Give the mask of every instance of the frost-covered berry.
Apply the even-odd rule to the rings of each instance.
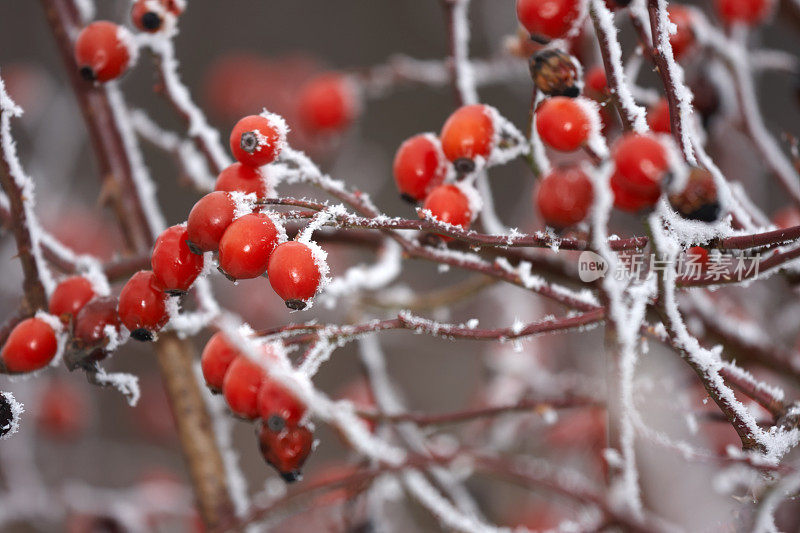
[[[651,197],[659,193],[662,182],[669,172],[669,159],[667,149],[655,136],[629,133],[619,139],[613,149],[612,154],[618,179],[618,185],[642,196]]]
[[[562,151],[575,151],[588,141],[591,134],[592,123],[587,111],[587,106],[583,105],[576,99],[565,97],[554,97],[546,100],[537,107],[536,114],[536,128],[543,142],[554,149]]]
[[[203,269],[204,259],[202,255],[192,253],[187,243],[188,235],[186,227],[182,225],[177,225],[166,229],[156,240],[151,258],[151,266],[157,282],[166,292],[178,294],[185,292],[189,289]]]
[[[19,405],[16,402],[11,394],[6,392],[0,392],[0,438],[13,433],[19,424],[19,413],[17,410]]]
[[[431,192],[426,199],[423,205],[423,210],[430,211],[431,215],[437,220],[441,222],[461,227],[463,229],[468,229],[472,220],[472,212],[469,197],[458,186],[450,184],[445,184],[438,187]]]
[[[446,165],[439,140],[431,134],[419,134],[408,139],[401,144],[394,158],[393,171],[395,182],[403,198],[412,203],[422,201],[429,192],[444,181],[446,173]]]
[[[580,14],[580,0],[516,0],[516,12],[519,21],[533,37],[540,38],[558,39],[565,36],[572,28]]]
[[[719,218],[721,211],[721,206],[718,199],[717,189],[711,174],[704,169],[694,168],[689,174],[685,187],[680,193],[671,195],[669,199],[671,205],[683,218],[705,222],[714,222]]]
[[[94,297],[95,293],[91,283],[88,279],[82,276],[74,276],[61,281],[56,287],[51,295],[49,303],[49,313],[55,316],[70,319],[76,315],[80,309]]]
[[[342,75],[335,73],[329,73],[316,77],[305,84],[300,90],[298,101],[300,119],[305,127],[312,132],[336,132],[344,130],[354,119],[358,112],[358,96],[352,81]]]
[[[306,406],[295,397],[285,386],[273,379],[267,378],[263,383],[258,395],[258,402],[259,416],[272,430],[279,430],[286,425],[295,425],[299,423],[306,411]]]
[[[266,272],[271,256],[278,245],[280,238],[280,233],[270,216],[265,213],[251,213],[236,220],[227,228],[219,243],[219,268],[228,276],[233,279],[249,279],[257,277]]]
[[[313,434],[306,426],[288,425],[277,431],[270,428],[268,423],[263,423],[260,428],[259,433],[260,450],[265,460],[274,467],[286,482],[293,482],[302,478],[300,470],[313,448]]]
[[[163,16],[165,9],[160,1],[156,0],[137,0],[133,5],[131,11],[131,19],[133,23],[139,30],[151,33],[155,33],[161,29],[164,23]]]
[[[120,292],[118,307],[118,312],[121,322],[130,332],[131,337],[140,341],[151,341],[156,333],[166,324],[169,319],[166,308],[166,302],[167,296],[151,271],[142,270],[134,274]]]
[[[235,201],[228,192],[218,191],[208,194],[199,200],[193,207],[187,219],[187,236],[190,247],[194,252],[216,251],[223,234],[227,228],[234,220],[236,209]]]
[[[490,109],[486,106],[481,104],[463,106],[452,113],[443,126],[440,137],[443,151],[447,159],[452,162],[457,170],[462,173],[468,173],[475,169],[475,157],[488,158],[493,148],[494,125]]]
[[[307,244],[295,241],[288,241],[277,246],[269,259],[268,278],[273,289],[284,301],[287,307],[294,310],[300,310],[305,308],[308,302],[317,293],[323,276],[319,262],[325,260],[315,255],[314,250]]]
[[[693,46],[695,42],[695,38],[693,30],[693,12],[689,7],[679,5],[670,5],[667,10],[670,21],[677,27],[676,32],[670,35],[669,40],[676,60],[681,59]]]
[[[88,25],[78,34],[75,44],[75,57],[82,77],[90,81],[105,82],[119,77],[127,70],[131,62],[134,52],[131,47],[133,40],[131,35],[125,28],[108,21],[97,21]]]
[[[120,325],[117,309],[119,301],[113,297],[98,297],[89,302],[78,312],[73,324],[73,343],[77,349],[92,349],[101,344],[107,337],[105,330],[108,326],[118,332]],[[91,353],[99,358],[103,356],[102,350]]]
[[[669,104],[665,98],[661,98],[658,102],[649,109],[647,115],[647,121],[650,128],[657,133],[671,133],[671,128]]]
[[[583,220],[587,215],[592,205],[594,196],[591,182],[582,170],[576,167],[568,167],[554,170],[544,177],[539,185],[536,195],[536,204],[539,212],[547,225],[561,229],[571,226]]]
[[[224,378],[229,366],[240,353],[229,342],[222,332],[216,332],[209,340],[205,346],[201,356],[201,368],[207,384],[214,392],[222,392]]]
[[[230,137],[230,149],[235,158],[243,164],[256,167],[265,165],[274,161],[279,154],[286,138],[286,126],[282,119],[274,115],[250,115],[239,120],[232,130]]]
[[[266,198],[270,192],[270,188],[265,176],[259,168],[236,162],[224,169],[218,176],[215,185],[215,191],[240,192],[247,194],[255,194],[258,199]]]
[[[772,11],[774,4],[774,0],[716,0],[715,3],[716,10],[719,16],[725,23],[730,24],[741,23],[751,25],[755,25],[763,22]]]
[[[253,419],[258,417],[258,403],[257,399],[259,390],[267,374],[261,366],[245,357],[240,355],[230,364],[225,374],[222,387],[224,397],[231,411],[235,414],[244,418]]]
[[[579,70],[576,59],[567,53],[556,49],[545,49],[535,54],[530,61],[530,70],[533,81],[539,91],[550,96],[557,96],[576,97],[580,94],[579,81]]]
[[[22,321],[13,328],[0,353],[0,357],[4,371],[10,373],[18,373],[31,372],[47,366],[54,357],[58,348],[57,338],[52,326],[42,319],[36,318],[29,318]]]

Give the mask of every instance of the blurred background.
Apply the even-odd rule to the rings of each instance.
[[[400,142],[417,132],[438,131],[455,106],[451,86],[404,86],[365,96],[361,116],[344,135],[319,140],[295,125],[295,96],[301,84],[324,70],[355,71],[383,63],[397,53],[420,59],[442,59],[449,53],[444,13],[437,0],[306,0],[291,2],[231,0],[224,2],[190,1],[175,39],[181,77],[224,140],[237,118],[266,109],[283,115],[293,129],[289,141],[309,153],[327,173],[367,192],[387,214],[413,217],[413,210],[399,199],[391,176],[392,157]],[[71,487],[70,497],[87,505],[66,514],[48,510],[46,502],[0,502],[0,530],[87,531],[112,525],[85,520],[99,500],[89,487],[113,489],[120,498],[151,480],[187,482],[172,418],[150,346],[130,342],[105,363],[108,369],[139,375],[143,394],[139,405],[131,409],[117,391],[87,385],[83,374],[50,368],[30,381],[14,382],[3,376],[0,389],[13,391],[27,408],[19,435],[0,443],[0,473],[5,481]],[[99,180],[82,121],[40,5],[34,1],[0,0],[0,73],[10,93],[26,113],[13,126],[23,164],[36,183],[37,212],[47,228],[76,250],[111,259],[121,246],[112,216],[98,204]],[[390,371],[411,410],[436,413],[456,410],[546,386],[549,374],[561,372],[589,390],[602,390],[602,331],[537,340],[517,346],[445,341],[401,332],[380,335]],[[539,413],[512,415],[515,423],[440,428],[434,439],[453,434],[499,442],[502,447],[577,467],[593,479],[602,480],[598,456],[604,442],[602,411],[574,409],[543,416]],[[716,531],[729,522],[736,500],[715,492],[711,466],[685,463],[677,454],[641,445],[642,483],[647,504],[676,522],[695,525],[694,531]],[[671,405],[676,399],[701,410],[704,397],[674,355],[653,348],[640,363],[641,411],[655,427],[717,450],[736,442],[732,429],[720,424],[706,424],[698,435]],[[369,306],[316,306],[310,313],[290,315],[264,279],[240,282],[237,287],[216,276],[214,284],[221,302],[259,330],[309,318],[341,323],[369,316],[388,316],[393,311]],[[734,117],[722,111],[710,122],[710,150],[726,174],[741,181],[761,207],[773,215],[786,201],[768,177]],[[499,524],[550,527],[575,514],[574,504],[543,494],[529,494],[475,475],[467,484],[489,519]],[[493,285],[448,308],[419,310],[427,317],[455,322],[480,317],[482,327],[508,326],[517,318],[525,323],[559,310],[524,291]],[[525,231],[543,229],[530,202],[535,180],[523,160],[518,160],[490,172],[498,212],[506,225]],[[472,0],[470,54],[478,59],[508,55],[505,42],[517,32],[513,0]],[[170,224],[182,222],[198,197],[169,155],[143,141],[147,163],[158,186],[158,198]],[[764,119],[773,134],[798,132],[797,73],[771,71],[758,78]],[[185,125],[153,88],[159,81],[146,52],[120,83],[132,108],[142,108],[164,129],[184,133]],[[797,295],[779,294],[780,280],[762,289],[728,292],[735,306],[748,294],[742,313],[766,316],[772,333],[789,344],[798,330],[796,317],[776,312]],[[531,89],[526,62],[520,58],[514,75],[480,88],[481,101],[494,106],[524,131]],[[337,351],[315,379],[320,388],[334,397],[365,397],[356,343]],[[236,421],[233,441],[252,493],[283,484],[261,458],[251,424]],[[432,264],[407,263],[396,291],[399,299],[412,292],[420,294],[471,278],[460,271],[441,272]],[[5,233],[0,245],[0,312],[9,314],[19,303],[21,280],[13,239]],[[306,466],[307,480],[340,465],[357,463],[335,434],[322,425],[317,430],[319,445]],[[795,52],[800,44],[797,20],[790,10],[781,10],[769,29],[756,37],[759,45]],[[344,530],[346,512],[334,506],[297,524],[290,519],[274,526],[276,531]],[[386,514],[396,531],[439,531],[439,526],[425,512],[408,503],[411,513],[399,513],[400,502]],[[372,260],[371,253],[333,245],[327,248],[334,277],[353,264]],[[147,525],[161,531],[191,531],[200,526],[189,510]],[[99,0],[97,17],[129,25],[129,1]],[[487,377],[516,363],[518,378],[488,383]],[[619,215],[612,230],[627,235],[635,219]],[[634,50],[630,27],[623,23],[622,41],[627,54]],[[322,196],[311,189],[281,187],[281,194]],[[700,71],[705,60],[700,53],[687,64],[688,73]],[[586,67],[598,63],[595,51],[584,45]],[[643,71],[641,84],[657,87],[655,74]],[[195,339],[198,355],[210,331]],[[187,502],[178,498],[173,509],[183,509]],[[23,516],[28,505],[38,520]]]

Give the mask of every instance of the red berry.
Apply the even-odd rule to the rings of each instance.
[[[669,169],[668,152],[662,143],[653,136],[633,133],[628,133],[618,140],[613,150],[612,156],[616,167],[616,173],[619,185],[638,195],[650,198],[654,196],[657,198],[661,182],[667,174]]]
[[[352,122],[358,111],[358,103],[354,88],[346,77],[333,73],[319,76],[306,83],[301,89],[298,97],[300,118],[304,125],[312,132],[333,132],[343,130]]]
[[[670,35],[669,39],[675,59],[680,59],[693,46],[695,39],[692,27],[693,23],[693,14],[690,8],[680,5],[670,5],[667,10],[670,21],[676,25],[677,29],[676,33]]]
[[[133,23],[139,30],[151,33],[155,33],[162,28],[164,21],[163,17],[165,9],[161,2],[157,0],[137,0],[133,5],[131,11],[131,18]]]
[[[184,292],[189,289],[202,270],[204,263],[203,256],[192,253],[187,243],[188,235],[187,228],[181,224],[166,229],[157,239],[154,248],[151,259],[151,266],[157,282],[166,292],[179,293]]]
[[[586,74],[584,79],[586,88],[599,94],[604,93],[607,89],[607,81],[605,69],[601,66],[594,66]]]
[[[658,201],[660,194],[659,190],[643,194],[637,191],[632,191],[624,186],[625,180],[616,173],[610,178],[610,186],[614,196],[614,206],[621,210],[629,212],[637,212],[647,207],[651,207]]]
[[[800,211],[795,207],[786,207],[779,210],[773,217],[773,223],[779,228],[784,229],[800,225]]]
[[[266,372],[261,366],[244,356],[240,355],[230,364],[224,378],[222,388],[224,397],[231,411],[244,418],[253,419],[258,416],[258,403],[257,399],[259,390],[266,377]]]
[[[562,151],[574,151],[587,142],[591,133],[591,122],[584,105],[573,98],[563,97],[553,97],[544,101],[536,110],[536,123],[537,131],[544,142],[552,148]]]
[[[49,313],[59,317],[74,317],[82,307],[92,299],[95,295],[91,282],[87,278],[80,276],[73,276],[62,281],[57,285],[50,298],[49,305]]]
[[[671,195],[669,199],[672,208],[684,218],[706,222],[712,222],[718,219],[721,209],[713,176],[706,170],[695,168],[690,171],[686,185],[680,193]]]
[[[106,338],[105,330],[106,326],[111,326],[118,331],[120,323],[117,310],[118,302],[116,298],[112,297],[100,297],[94,299],[85,305],[78,313],[74,321],[73,334],[74,340],[78,342],[80,348],[91,347]]]
[[[709,254],[708,250],[702,247],[698,246],[694,246],[689,248],[686,253],[686,257],[687,261],[691,262],[705,266],[709,261]]]
[[[238,350],[232,346],[222,332],[216,332],[209,340],[205,346],[201,356],[201,368],[207,384],[212,390],[221,391],[223,387],[223,383],[226,372],[233,361],[239,354]]]
[[[301,475],[300,469],[313,448],[313,434],[309,429],[303,426],[293,426],[289,425],[278,431],[271,430],[268,424],[263,424],[259,434],[260,448],[263,456],[268,463],[272,465],[287,482],[292,482],[300,479]]]
[[[259,168],[250,166],[237,162],[224,169],[219,175],[215,185],[215,191],[240,192],[247,194],[255,194],[258,200],[270,196],[271,190],[267,179]]]
[[[75,43],[75,59],[82,75],[86,80],[105,82],[119,77],[126,71],[131,61],[132,53],[129,47],[132,37],[125,28],[107,21],[97,21],[88,25],[79,33]]]
[[[666,99],[662,98],[653,106],[648,110],[647,119],[648,124],[653,131],[659,133],[670,133],[671,129],[669,105]]]
[[[577,167],[566,168],[554,170],[541,181],[536,194],[536,203],[539,211],[547,225],[561,229],[575,224],[583,220],[589,212],[593,202],[593,190],[592,185],[587,176]]]
[[[76,437],[85,429],[88,421],[87,413],[90,412],[86,396],[83,389],[76,387],[69,382],[58,380],[52,380],[45,388],[39,400],[37,415],[37,426],[43,433],[52,438],[63,439],[68,439]]]
[[[474,169],[474,158],[479,157],[488,158],[493,147],[494,125],[490,109],[486,105],[476,104],[461,107],[449,116],[442,129],[440,137],[443,151],[447,159],[455,164],[457,169],[462,172],[468,172]]]
[[[233,222],[236,209],[235,203],[229,192],[217,191],[208,194],[199,200],[193,207],[188,217],[187,224],[187,237],[194,251],[216,251],[219,246],[220,239],[229,225]]]
[[[257,277],[263,274],[267,269],[271,255],[278,245],[279,239],[278,230],[270,217],[264,213],[251,213],[236,220],[228,227],[219,243],[219,267],[230,277],[234,279],[248,279]]]
[[[407,199],[413,203],[424,199],[431,190],[441,184],[445,180],[446,168],[438,139],[430,134],[419,134],[408,139],[401,144],[394,158],[393,171],[396,184],[403,198]]]
[[[132,338],[142,341],[153,341],[153,334],[157,332],[166,324],[169,319],[166,308],[166,295],[158,284],[153,273],[149,271],[139,271],[133,275],[120,292],[118,308],[119,317],[122,323],[130,332]]]
[[[274,161],[279,154],[282,146],[285,141],[286,129],[282,119],[274,115],[267,117],[260,115],[250,115],[239,120],[232,130],[230,137],[230,144],[231,152],[238,161],[250,166],[262,166]]]
[[[742,23],[750,25],[754,25],[763,21],[770,13],[774,4],[773,0],[716,0],[715,4],[718,15],[726,24]]]
[[[469,199],[467,196],[458,186],[450,184],[445,184],[434,189],[426,199],[423,205],[423,210],[429,210],[434,218],[438,221],[468,229],[471,223],[472,215]]]
[[[306,407],[283,385],[272,379],[267,378],[262,385],[258,395],[258,401],[259,417],[274,429],[276,424],[285,425],[295,425],[300,422],[306,411]],[[272,419],[277,416],[280,420]]]
[[[580,3],[576,0],[517,0],[516,9],[518,19],[531,35],[542,36],[554,39],[563,37],[569,32],[580,13]]]
[[[45,321],[38,318],[29,318],[22,321],[13,328],[0,354],[5,371],[9,373],[16,373],[31,372],[42,368],[49,364],[56,354],[58,347],[57,338],[52,326]]]
[[[312,250],[308,245],[295,241],[290,241],[281,244],[276,248],[269,261],[268,276],[272,288],[285,302],[290,309],[299,310],[306,307],[306,302],[315,295],[319,287],[322,277],[319,266]]]

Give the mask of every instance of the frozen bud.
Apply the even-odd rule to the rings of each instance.
[[[533,81],[537,88],[544,93],[551,96],[558,96],[577,97],[580,93],[579,79],[580,75],[577,60],[565,52],[558,50],[549,49],[538,52],[530,60],[530,70]]]
[[[720,206],[717,196],[717,190],[713,178],[709,172],[695,167],[690,174],[686,186],[682,192],[668,197],[672,206],[681,216],[687,219],[705,222],[715,222],[720,216]]]
[[[703,75],[690,82],[689,86],[693,93],[694,97],[692,102],[695,109],[701,117],[704,127],[708,127],[709,122],[718,111],[720,107],[720,99],[719,92],[716,86]]]

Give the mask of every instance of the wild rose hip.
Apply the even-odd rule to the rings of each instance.
[[[614,196],[614,206],[618,209],[629,212],[634,213],[653,206],[658,200],[660,196],[660,190],[658,189],[649,192],[633,191],[626,187],[626,180],[616,173],[610,178],[610,187]]]
[[[441,222],[458,226],[464,229],[468,229],[472,220],[472,213],[469,198],[458,186],[450,184],[445,184],[435,188],[426,199],[423,205],[423,210],[428,210],[435,219]]]
[[[669,40],[676,60],[681,58],[693,47],[695,40],[694,33],[692,28],[693,22],[693,14],[691,9],[685,6],[679,5],[670,5],[667,10],[670,21],[675,24],[677,29],[676,33],[670,35]]]
[[[490,110],[486,106],[478,104],[461,107],[449,116],[442,129],[440,137],[443,151],[447,159],[452,162],[457,170],[462,173],[467,173],[473,171],[475,167],[474,158],[479,157],[488,158],[493,147],[494,126]]]
[[[4,371],[10,373],[18,373],[31,372],[47,366],[54,357],[58,348],[57,338],[52,326],[42,319],[36,318],[29,318],[22,321],[13,328],[0,353],[0,357]]]
[[[642,196],[651,197],[660,190],[661,183],[669,171],[668,151],[661,142],[653,136],[633,133],[627,133],[617,141],[612,151],[612,156],[615,166],[619,186]]]
[[[137,0],[133,5],[131,11],[131,19],[134,25],[140,30],[150,33],[154,33],[158,31],[162,28],[164,22],[163,17],[165,10],[164,6],[157,0]]]
[[[516,5],[517,18],[532,36],[553,39],[564,37],[570,30],[580,14],[580,2],[576,0],[517,0]]]
[[[157,282],[167,292],[179,294],[188,290],[203,269],[204,259],[202,255],[192,253],[187,243],[188,235],[186,227],[181,225],[177,225],[166,229],[156,240],[151,259],[151,266]]]
[[[187,224],[187,236],[190,247],[194,252],[216,251],[223,234],[234,219],[236,208],[235,202],[229,193],[222,191],[217,191],[208,194],[199,200],[193,207],[188,217]]]
[[[85,428],[89,420],[87,413],[91,412],[84,389],[75,386],[70,382],[54,379],[48,383],[39,399],[36,415],[36,421],[39,430],[49,437],[57,439],[69,439],[77,437]]]
[[[695,263],[704,266],[708,264],[709,260],[709,254],[708,250],[702,247],[698,246],[694,246],[689,248],[686,253],[686,258],[688,262]]]
[[[118,308],[119,317],[122,323],[130,332],[131,337],[140,341],[152,341],[155,334],[166,324],[169,319],[166,308],[166,302],[167,296],[151,271],[139,271],[133,275],[120,292]]]
[[[755,25],[765,20],[770,13],[774,4],[773,0],[716,0],[715,3],[716,10],[719,16],[725,23],[730,24],[741,23],[749,25]]]
[[[218,176],[215,185],[215,191],[240,192],[247,194],[254,193],[259,200],[265,198],[269,195],[270,189],[266,178],[260,169],[256,167],[237,162],[224,169]]]
[[[352,122],[358,112],[358,104],[356,92],[350,80],[340,74],[328,73],[317,77],[306,83],[301,89],[298,97],[300,118],[303,124],[310,132],[334,132],[343,130]]]
[[[300,310],[305,308],[308,302],[316,293],[319,288],[322,277],[322,273],[312,250],[307,244],[295,241],[288,241],[277,246],[269,259],[268,278],[273,289],[284,301],[287,307],[294,310]]]
[[[431,134],[419,134],[408,139],[401,144],[394,158],[393,171],[395,182],[403,198],[412,203],[423,200],[428,193],[444,181],[446,173],[446,168],[440,144],[437,138]]]
[[[133,37],[125,28],[107,21],[97,21],[88,25],[79,33],[75,43],[75,58],[83,78],[90,81],[105,82],[119,77],[127,70],[132,59],[133,52],[129,47]]]
[[[216,332],[209,340],[205,346],[201,356],[201,370],[208,386],[215,392],[222,392],[224,377],[230,365],[239,354],[238,350],[232,346],[222,332]]]
[[[670,114],[668,102],[665,98],[661,98],[655,105],[648,110],[647,117],[647,121],[650,128],[657,133],[670,133],[671,129]]]
[[[262,424],[259,433],[259,439],[261,452],[266,461],[274,467],[286,482],[294,482],[301,478],[301,468],[308,456],[312,450],[314,441],[312,432],[304,426],[293,426],[289,425],[278,431],[271,430],[268,424]]]
[[[592,96],[602,96],[607,90],[607,80],[605,70],[602,66],[596,66],[588,70],[584,78],[585,87],[587,91],[593,92]]]
[[[554,170],[541,181],[536,194],[536,204],[539,212],[547,225],[560,229],[566,228],[583,220],[587,215],[592,205],[594,196],[592,185],[587,176],[578,167],[570,167]]]
[[[109,327],[119,332],[120,322],[117,309],[118,305],[117,297],[98,297],[89,302],[78,312],[73,324],[73,347],[78,350],[89,351],[86,355],[98,360],[106,355],[102,348],[103,342],[107,337],[105,329]]]
[[[575,151],[587,142],[591,133],[592,124],[586,107],[573,98],[563,97],[552,97],[540,104],[536,111],[536,125],[537,131],[545,144],[557,150],[564,151]]]
[[[263,383],[258,395],[258,402],[259,416],[272,430],[278,430],[287,425],[295,425],[299,423],[306,411],[306,407],[283,385],[273,379],[267,378]]]
[[[91,283],[88,279],[82,276],[73,276],[62,281],[57,285],[50,298],[49,305],[49,313],[58,317],[70,318],[75,316],[79,310],[95,296],[95,293]]]
[[[711,174],[706,170],[695,168],[690,173],[685,187],[680,193],[671,195],[669,199],[671,205],[683,218],[707,222],[714,222],[719,218],[721,207],[718,200],[717,189]]]
[[[230,149],[235,158],[243,164],[256,167],[265,165],[275,160],[279,154],[286,137],[286,127],[281,118],[274,115],[269,116],[259,115],[250,115],[239,120],[232,130],[230,137]]]
[[[561,50],[551,49],[545,49],[535,54],[532,58],[529,66],[533,81],[537,88],[546,95],[555,96],[577,97],[580,92],[579,85],[579,68],[576,59]]]
[[[266,378],[266,374],[263,368],[246,357],[240,355],[230,364],[224,377],[222,389],[224,397],[231,411],[237,415],[252,420],[258,416],[258,404],[257,400],[259,389]]]
[[[279,242],[279,232],[271,218],[266,213],[252,213],[239,218],[228,227],[222,237],[219,244],[219,268],[228,276],[233,279],[250,279],[262,275],[267,269],[272,254]]]

